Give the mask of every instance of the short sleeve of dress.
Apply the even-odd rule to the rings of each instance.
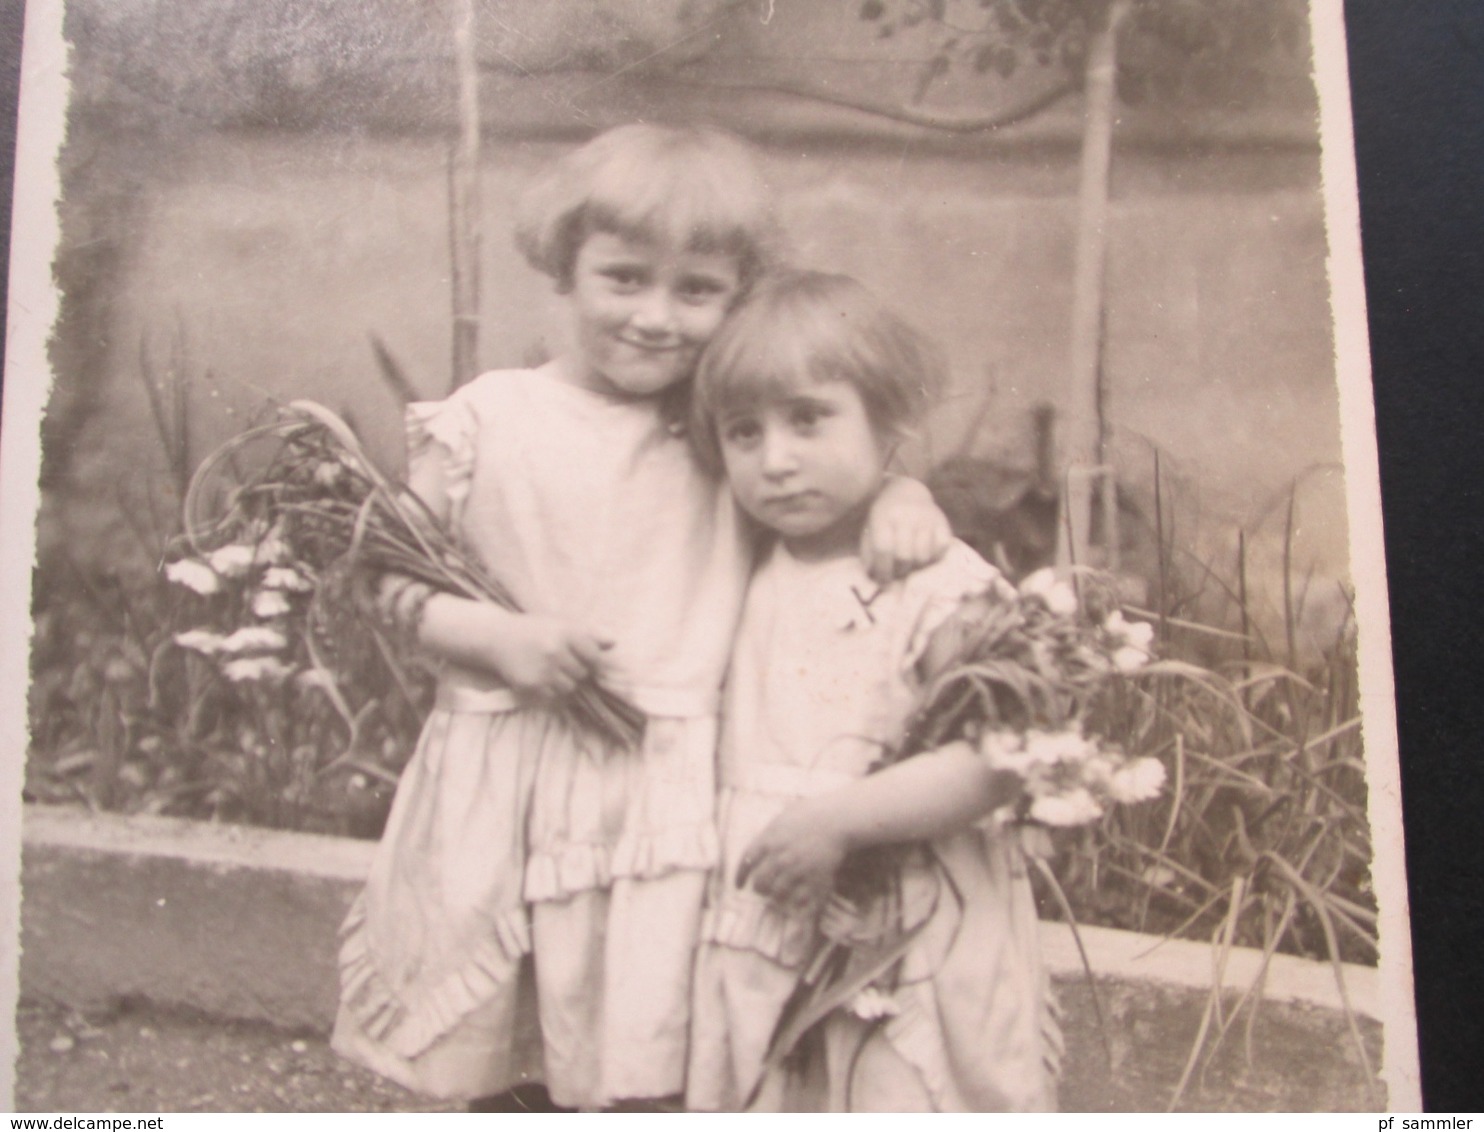
[[[903,650],[902,669],[904,674],[910,673],[922,658],[935,631],[969,599],[983,597],[998,601],[1015,600],[1016,591],[999,570],[991,565],[965,544],[954,540],[943,559],[908,579],[909,592],[916,588],[917,612]]]
[[[478,419],[467,401],[457,396],[440,402],[414,402],[407,405],[405,417],[408,458],[409,482],[430,507],[441,514],[446,505],[449,521],[456,521],[457,514],[468,495],[474,468]],[[428,498],[429,493],[442,498]]]

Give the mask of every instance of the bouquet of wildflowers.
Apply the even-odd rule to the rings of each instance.
[[[436,591],[491,602],[518,613],[518,603],[456,540],[412,492],[377,469],[344,421],[318,403],[297,400],[286,407],[278,420],[242,432],[206,459],[193,477],[185,499],[185,523],[190,552],[165,566],[166,578],[206,596],[231,591],[239,623],[226,632],[204,626],[176,635],[176,644],[211,658],[227,681],[281,683],[290,679],[321,689],[349,723],[354,718],[321,656],[313,629],[331,616],[334,601],[392,574]],[[641,734],[642,717],[635,708],[605,689],[586,683],[569,698],[565,708],[574,722],[626,747]],[[267,462],[246,477],[236,474],[248,451],[265,444],[273,446]]]
[[[965,604],[948,628],[955,638],[951,656],[930,681],[893,761],[955,741],[969,741],[992,768],[1013,773],[1023,786],[1015,816],[1022,821],[1057,827],[1080,826],[1099,820],[1113,804],[1142,802],[1157,796],[1164,782],[1164,767],[1157,759],[1128,757],[1112,737],[1086,733],[1095,702],[1114,680],[1138,673],[1150,661],[1154,627],[1144,622],[1128,621],[1110,599],[1111,587],[1090,574],[1083,578],[1084,598],[1047,568],[1027,576],[1011,600],[981,599]]]

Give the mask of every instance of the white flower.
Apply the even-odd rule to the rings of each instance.
[[[898,1015],[900,1011],[900,1006],[892,995],[874,987],[868,986],[857,992],[847,1005],[847,1010],[859,1018],[870,1021]]]
[[[245,626],[236,630],[221,642],[219,648],[225,652],[236,653],[256,651],[275,651],[286,647],[288,641],[283,632],[275,628],[267,626]]]
[[[222,648],[225,643],[226,638],[206,630],[196,629],[175,634],[173,639],[177,645],[200,652],[206,655],[211,655]]]
[[[1075,764],[1084,762],[1097,753],[1099,749],[1095,741],[1086,738],[1073,728],[1055,732],[1028,731],[1025,738],[1025,751],[1032,765],[1053,766],[1060,763]]]
[[[256,549],[250,545],[233,542],[214,551],[207,557],[211,568],[224,577],[237,577],[247,572],[252,566],[256,558]]]
[[[313,668],[307,668],[299,673],[295,678],[295,683],[301,687],[307,689],[315,688],[328,689],[334,686],[332,680],[323,671]]]
[[[252,612],[257,616],[265,619],[275,617],[290,612],[291,608],[289,600],[282,591],[274,589],[265,589],[257,592],[252,599],[251,606]]]
[[[207,595],[218,592],[220,588],[220,577],[208,564],[195,559],[183,559],[166,565],[164,572],[169,581],[185,586],[200,594]]]
[[[1166,866],[1158,864],[1150,864],[1141,873],[1141,879],[1147,884],[1153,887],[1171,887],[1178,881],[1178,876],[1173,870]]]
[[[1121,611],[1115,610],[1105,620],[1103,628],[1116,645],[1137,648],[1147,653],[1151,650],[1155,630],[1152,624],[1145,622],[1130,622],[1125,620]]]
[[[1116,610],[1105,619],[1103,628],[1113,649],[1112,662],[1119,673],[1130,674],[1136,672],[1150,661],[1155,628],[1147,622],[1130,622],[1125,620],[1121,612]]]
[[[1080,767],[1102,752],[1096,741],[1085,737],[1074,726],[1054,732],[1031,729],[1022,735],[1001,731],[990,731],[981,736],[979,743],[980,753],[992,769],[1014,773],[1027,783],[1044,781],[1060,767]]]
[[[317,464],[314,469],[313,478],[316,483],[322,486],[334,486],[342,477],[343,473],[341,465],[337,461],[325,460]]]
[[[1064,793],[1040,796],[1033,801],[1029,811],[1029,818],[1052,826],[1067,827],[1087,824],[1097,820],[1102,816],[1102,809],[1089,791],[1082,787],[1077,787]]]
[[[1130,761],[1114,772],[1108,784],[1108,794],[1115,802],[1130,803],[1148,800],[1158,795],[1164,785],[1166,774],[1163,764],[1155,758],[1145,757]]]
[[[264,588],[302,592],[307,592],[313,589],[313,584],[302,573],[290,567],[275,566],[269,568],[265,573],[261,583]]]
[[[273,656],[259,656],[235,659],[223,665],[222,672],[225,677],[234,682],[265,680],[277,683],[294,673],[292,668]]]
[[[1050,566],[1033,572],[1020,582],[1019,591],[1023,597],[1033,597],[1039,599],[1049,611],[1058,616],[1071,616],[1077,613],[1079,606],[1076,594],[1070,585],[1057,579],[1055,571]]]

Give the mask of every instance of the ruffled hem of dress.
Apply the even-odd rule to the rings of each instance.
[[[497,989],[515,977],[518,962],[532,950],[529,922],[525,909],[513,909],[496,918],[491,935],[476,944],[466,962],[431,988],[413,993],[398,993],[385,979],[368,944],[364,897],[357,898],[342,928],[339,960],[342,1008],[351,1014],[366,1036],[404,1059],[413,1059],[454,1028],[463,1018],[489,1000]]]
[[[720,856],[718,837],[711,822],[678,826],[625,839],[612,847],[588,843],[571,843],[552,850],[533,853],[525,866],[524,898],[530,903],[559,900],[592,889],[609,887],[616,878],[649,879],[684,870],[706,870],[715,866]]]
[[[787,914],[761,898],[728,900],[708,909],[704,915],[701,934],[702,941],[741,950],[752,951],[787,969],[797,969],[805,963],[816,935],[815,918],[801,918]]]

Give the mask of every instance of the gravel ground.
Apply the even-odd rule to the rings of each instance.
[[[285,1033],[264,1024],[222,1021],[144,1007],[84,1016],[57,1005],[23,1004],[16,1017],[20,1049],[16,1070],[15,1106],[18,1112],[368,1112],[459,1111],[463,1106],[434,1104],[338,1058],[322,1035]]]
[[[60,1005],[26,1002],[16,1016],[21,1049],[17,1065],[15,1106],[19,1112],[377,1112],[460,1111],[461,1105],[436,1104],[348,1064],[332,1053],[323,1034],[285,1032],[265,1024],[226,1021],[139,1005],[85,1016]],[[1197,1111],[1369,1111],[1384,1107],[1384,1094],[1367,1097],[1364,1072],[1340,1018],[1301,1007],[1268,1006],[1254,1036],[1253,1059],[1248,1062],[1239,1036],[1189,1086],[1179,1107]],[[1200,1000],[1164,991],[1115,985],[1104,988],[1111,1046],[1106,1052],[1094,1033],[1069,1033],[1060,1089],[1061,1108],[1076,1112],[1162,1110],[1182,1073],[1199,1022]],[[1372,1064],[1380,1057],[1378,1028],[1365,1024]],[[1064,1004],[1088,994],[1083,985],[1060,987]],[[1079,1003],[1085,1016],[1091,1003]]]

